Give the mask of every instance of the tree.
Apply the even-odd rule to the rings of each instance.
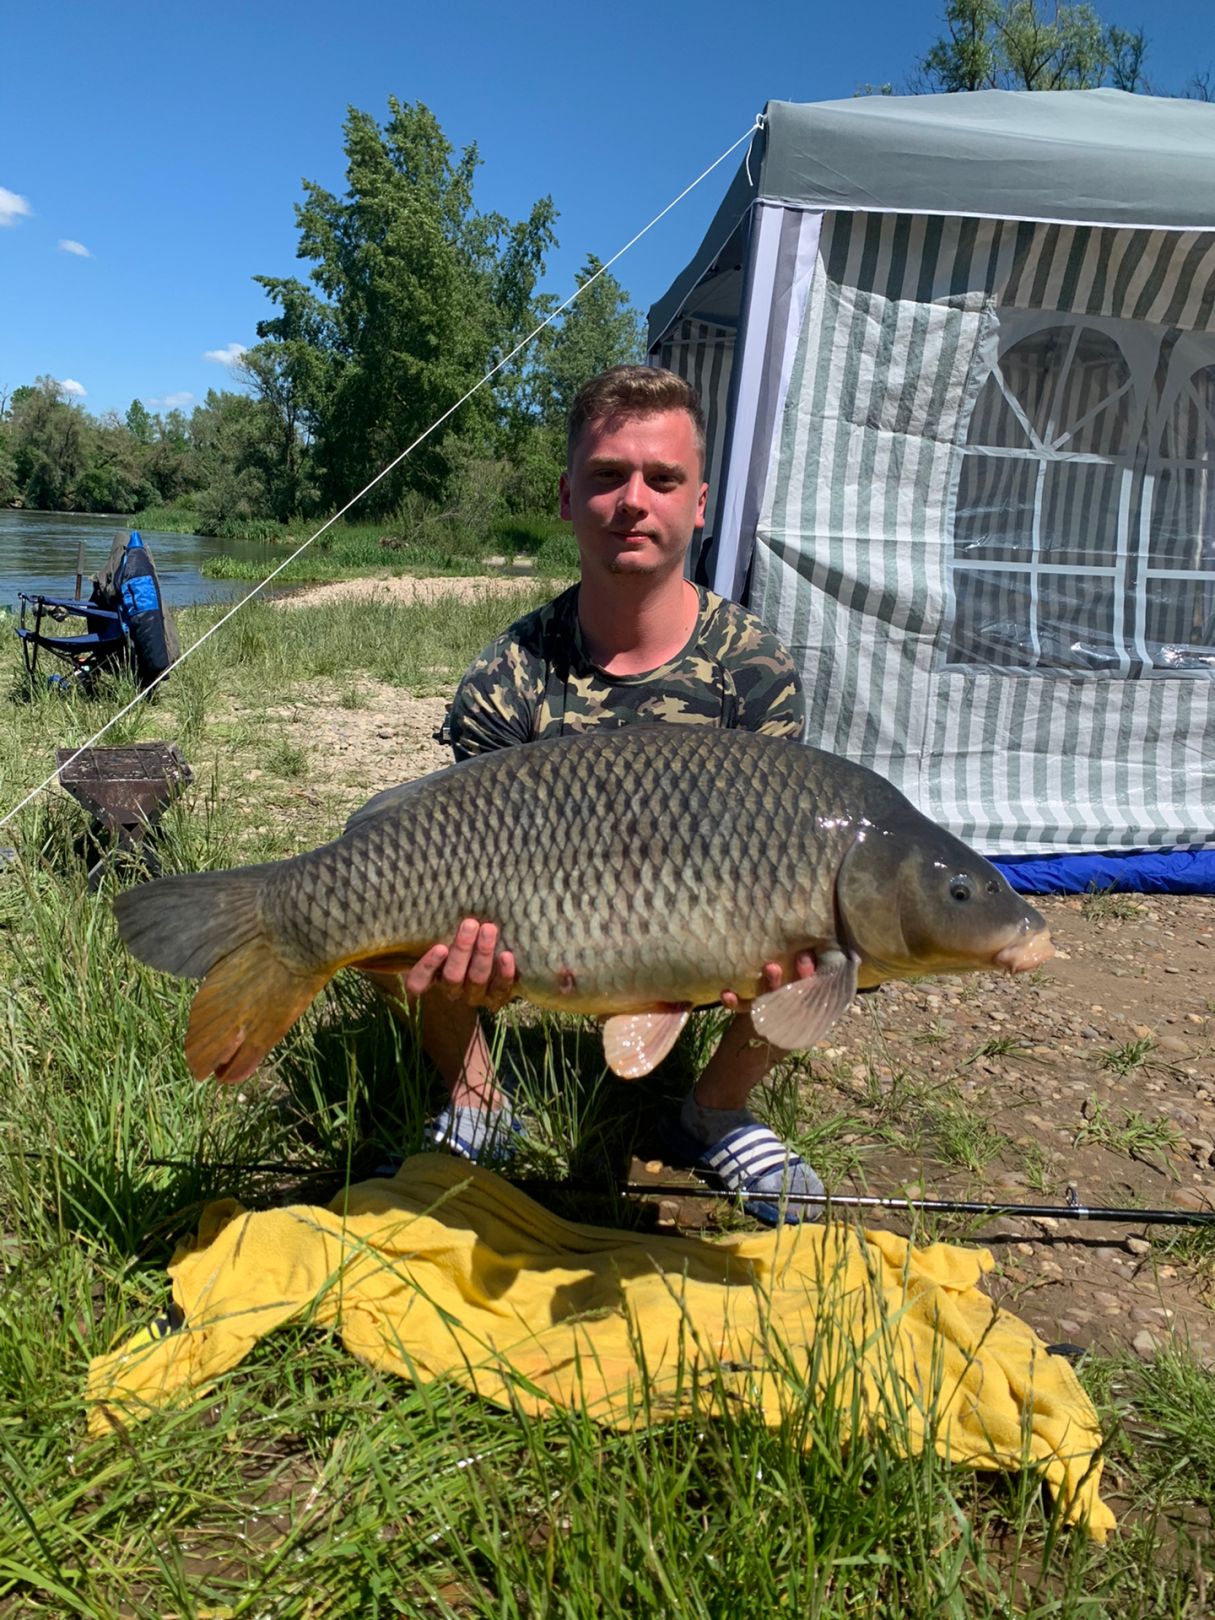
[[[383,130],[369,115],[351,108],[344,127],[347,190],[341,198],[309,181],[297,213],[300,258],[311,262],[311,289],[296,281],[257,277],[281,312],[260,325],[255,387],[277,413],[284,440],[303,424],[322,493],[330,504],[342,504],[461,398],[510,347],[535,308],[534,287],[550,245],[555,211],[547,197],[535,204],[527,220],[512,224],[500,215],[477,212],[472,184],[479,161],[475,145],[456,155],[430,110],[391,99]],[[406,487],[439,493],[451,468],[441,442],[430,441],[370,496],[369,510],[391,509]],[[466,406],[452,428],[470,443],[493,446],[503,431],[504,402],[522,385],[516,366],[495,393],[485,390]]]
[[[274,456],[272,419],[263,404],[244,393],[211,390],[190,416],[190,439],[194,455],[198,492],[195,502],[201,532],[221,536],[235,534],[247,520],[268,515],[268,472]]]
[[[125,422],[127,429],[137,442],[143,445],[151,445],[154,437],[154,425],[152,416],[140,400],[136,398],[131,403],[126,413]]]
[[[639,361],[644,355],[644,332],[642,320],[621,284],[609,273],[602,273],[601,261],[591,254],[577,277],[577,286],[583,290],[560,319],[541,334],[535,354],[533,386],[540,418],[545,426],[561,429],[576,392],[586,380],[610,366]]]
[[[1143,30],[1129,30],[1105,24],[1091,4],[1059,4],[1051,8],[1037,0],[947,0],[944,16],[947,33],[937,39],[919,63],[912,89],[950,92],[973,91],[986,88],[1037,90],[1087,89],[1107,85],[1133,92],[1147,89],[1143,68],[1148,46]]]
[[[65,403],[59,383],[51,376],[39,376],[34,385],[13,390],[7,434],[17,488],[24,504],[41,509],[73,509],[74,487],[87,462],[86,417],[82,408]]]
[[[274,425],[278,463],[270,480],[270,502],[275,515],[282,520],[306,508],[313,487],[308,452],[319,436],[333,392],[335,333],[326,305],[308,289],[293,279],[258,277],[282,314],[258,324],[258,333],[263,341],[243,355],[237,371],[263,404]]]

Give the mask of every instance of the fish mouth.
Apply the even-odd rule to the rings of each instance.
[[[1029,971],[1045,962],[1057,953],[1047,928],[1041,928],[1029,935],[1020,935],[996,954],[993,960],[995,965],[1013,974]]]

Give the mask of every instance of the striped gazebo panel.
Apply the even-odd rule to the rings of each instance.
[[[845,213],[825,216],[757,522],[753,603],[795,651],[807,686],[810,741],[867,763],[892,778],[924,810],[990,853],[1215,843],[1215,771],[1210,644],[1215,586],[1211,508],[1215,427],[1215,239],[1205,233],[1140,231],[988,220]]]

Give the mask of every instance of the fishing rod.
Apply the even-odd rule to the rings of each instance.
[[[1086,1205],[1081,1203],[1074,1187],[1068,1186],[1064,1205],[926,1198],[914,1199],[880,1195],[792,1194],[785,1195],[730,1193],[709,1187],[678,1183],[630,1182],[601,1188],[551,1181],[514,1182],[522,1191],[615,1191],[627,1196],[638,1196],[745,1201],[758,1199],[792,1208],[812,1206],[827,1212],[835,1208],[879,1209],[914,1213],[959,1214],[1152,1225],[1202,1226],[1215,1225],[1215,1212]]]
[[[1215,1210],[1195,1211],[1081,1204],[1076,1188],[1068,1185],[1063,1205],[850,1194],[788,1194],[779,1199],[774,1195],[733,1193],[697,1184],[625,1181],[595,1184],[543,1179],[523,1178],[509,1183],[524,1193],[638,1197],[745,1201],[756,1197],[794,1209],[807,1206],[823,1209],[875,1209],[909,1213],[1050,1219],[1100,1223],[1203,1227],[1215,1225]],[[325,1178],[341,1177],[342,1168],[282,1162],[199,1161],[152,1157],[143,1162],[150,1167],[177,1169],[289,1174]],[[47,1158],[53,1155],[25,1152],[24,1157]]]

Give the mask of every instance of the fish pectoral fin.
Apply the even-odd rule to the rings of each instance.
[[[613,1015],[606,1020],[603,1027],[604,1052],[608,1066],[620,1078],[632,1080],[649,1074],[672,1049],[689,1016],[690,1007],[686,1005],[670,1005],[643,1012]]]
[[[820,1041],[854,998],[857,987],[858,964],[855,959],[837,951],[828,951],[818,959],[815,973],[756,998],[751,1007],[751,1018],[756,1031],[771,1044],[785,1050],[803,1050]]]

